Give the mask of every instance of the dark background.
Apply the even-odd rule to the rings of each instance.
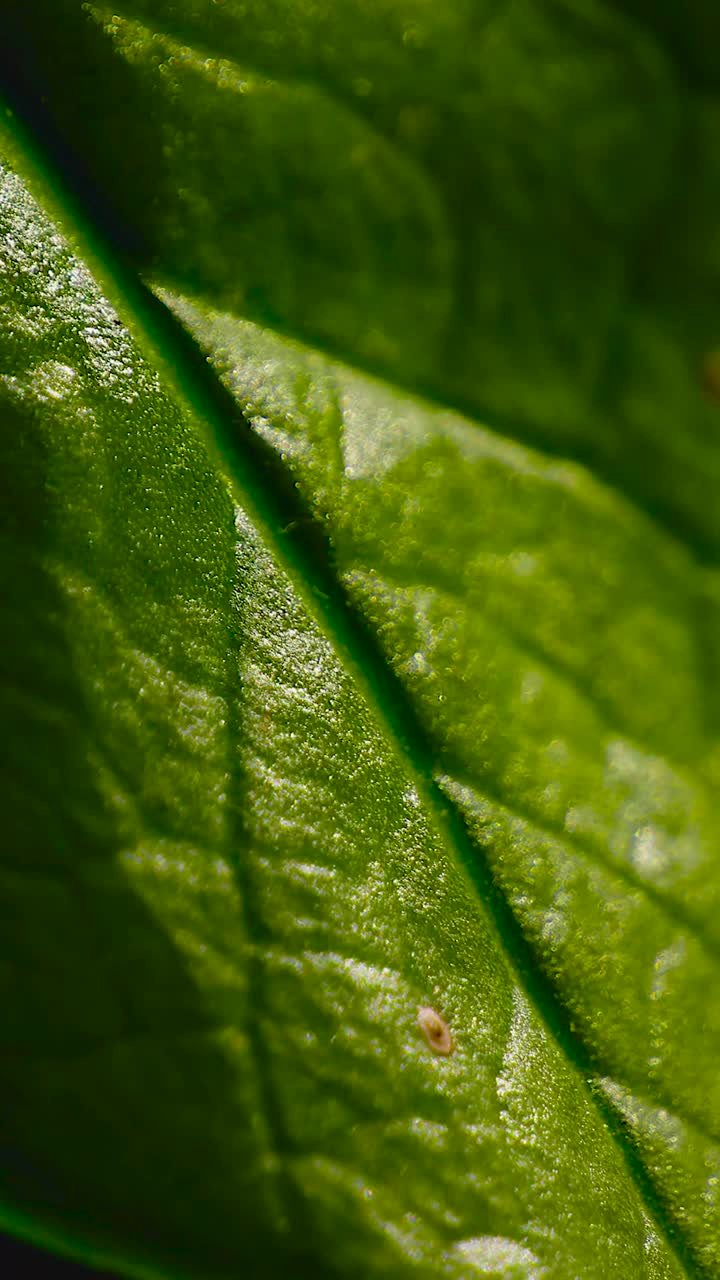
[[[0,1236],[0,1275],[3,1280],[116,1280],[109,1271],[102,1271],[58,1257],[13,1238]]]

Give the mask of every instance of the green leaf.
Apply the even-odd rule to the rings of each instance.
[[[9,495],[2,514],[8,851],[3,868],[4,1097],[2,1222],[10,1229],[137,1275],[616,1277],[714,1276],[720,1267],[720,1088],[717,1081],[718,875],[718,421],[720,122],[717,69],[708,55],[720,26],[707,7],[520,0],[517,4],[377,0],[371,5],[126,0],[121,9],[42,0],[2,21],[7,115],[3,149],[2,463]],[[446,1020],[455,1051],[437,1055],[417,1019],[429,1007]]]

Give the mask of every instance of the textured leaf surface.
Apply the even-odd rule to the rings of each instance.
[[[146,1237],[202,1274],[230,1274],[244,1257],[258,1274],[314,1256],[342,1274],[506,1274],[581,1273],[601,1251],[619,1275],[630,1256],[637,1274],[672,1275],[664,1250],[645,1256],[654,1236],[623,1162],[580,1077],[559,1051],[513,979],[483,908],[336,658],[241,512],[235,562],[232,508],[179,413],[87,274],[10,174],[3,184],[8,334],[35,337],[4,382],[7,467],[17,487],[6,544],[6,580],[17,592],[18,649],[8,701],[13,837],[4,866],[5,974],[14,1020],[6,1026],[4,1097],[13,1100],[3,1128],[10,1154],[5,1213],[47,1210],[71,1232],[94,1218],[99,1248],[139,1247]],[[458,1043],[450,1059],[434,1058],[417,1030],[417,1009],[438,1003]],[[41,807],[35,802],[40,764],[47,772]],[[19,545],[26,572],[15,576]]]
[[[230,465],[232,494],[202,439],[202,414],[155,374],[153,342],[130,309],[134,340],[37,205],[6,175],[6,451],[16,497],[6,513],[11,608],[24,626],[9,652],[14,851],[9,867],[7,981],[23,994],[8,1038],[9,1222],[49,1222],[58,1239],[84,1234],[121,1263],[152,1258],[212,1276],[291,1265],[346,1275],[640,1276],[713,1275],[720,1266],[717,971],[718,583],[718,411],[713,371],[720,330],[720,116],[705,48],[714,20],[690,6],[679,38],[671,9],[570,3],[309,5],[124,3],[121,13],[66,1],[12,19],[28,84],[17,98],[66,165],[102,237],[108,230],[210,359],[214,372],[299,486],[307,516],[280,531],[263,519],[263,483]],[[423,1005],[435,1005],[451,1026],[456,1053],[434,1058],[414,1021]],[[329,565],[358,631],[354,639],[316,590]],[[285,560],[280,534],[311,553]]]

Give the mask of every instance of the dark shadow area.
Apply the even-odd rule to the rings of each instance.
[[[50,1254],[25,1242],[9,1237],[0,1237],[0,1273],[9,1280],[114,1280],[116,1273],[98,1269]]]
[[[705,0],[692,0],[681,6],[673,0],[611,0],[612,4],[624,18],[631,17],[657,35],[664,45],[668,54],[682,72],[689,83],[702,92],[715,93],[720,90],[720,71],[717,54],[718,42],[720,38],[720,10]]]

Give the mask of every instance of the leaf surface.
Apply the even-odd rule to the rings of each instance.
[[[719,1265],[720,1103],[716,1074],[717,897],[717,405],[712,388],[719,288],[717,100],[690,20],[676,61],[664,18],[587,4],[306,6],[134,3],[118,13],[91,6],[38,4],[10,24],[28,76],[14,98],[67,171],[87,213],[76,251],[88,254],[87,221],[98,230],[101,255],[141,274],[210,360],[221,396],[209,414],[166,373],[188,350],[169,327],[159,365],[143,306],[113,295],[134,336],[12,175],[3,198],[10,254],[5,333],[8,472],[19,477],[8,518],[8,573],[25,630],[10,663],[14,846],[7,981],[26,983],[9,1047],[12,1171],[7,1210],[79,1237],[89,1212],[93,1239],[118,1262],[228,1275],[244,1256],[260,1276],[283,1264],[346,1275],[711,1276]],[[283,527],[268,495],[274,476],[204,449],[206,417],[230,420],[235,405],[296,482],[304,507]],[[449,1021],[456,1053],[434,1057],[415,1020],[430,1005]],[[18,542],[36,582],[14,576]],[[238,415],[240,450],[257,460]],[[40,760],[49,785],[34,804]]]

